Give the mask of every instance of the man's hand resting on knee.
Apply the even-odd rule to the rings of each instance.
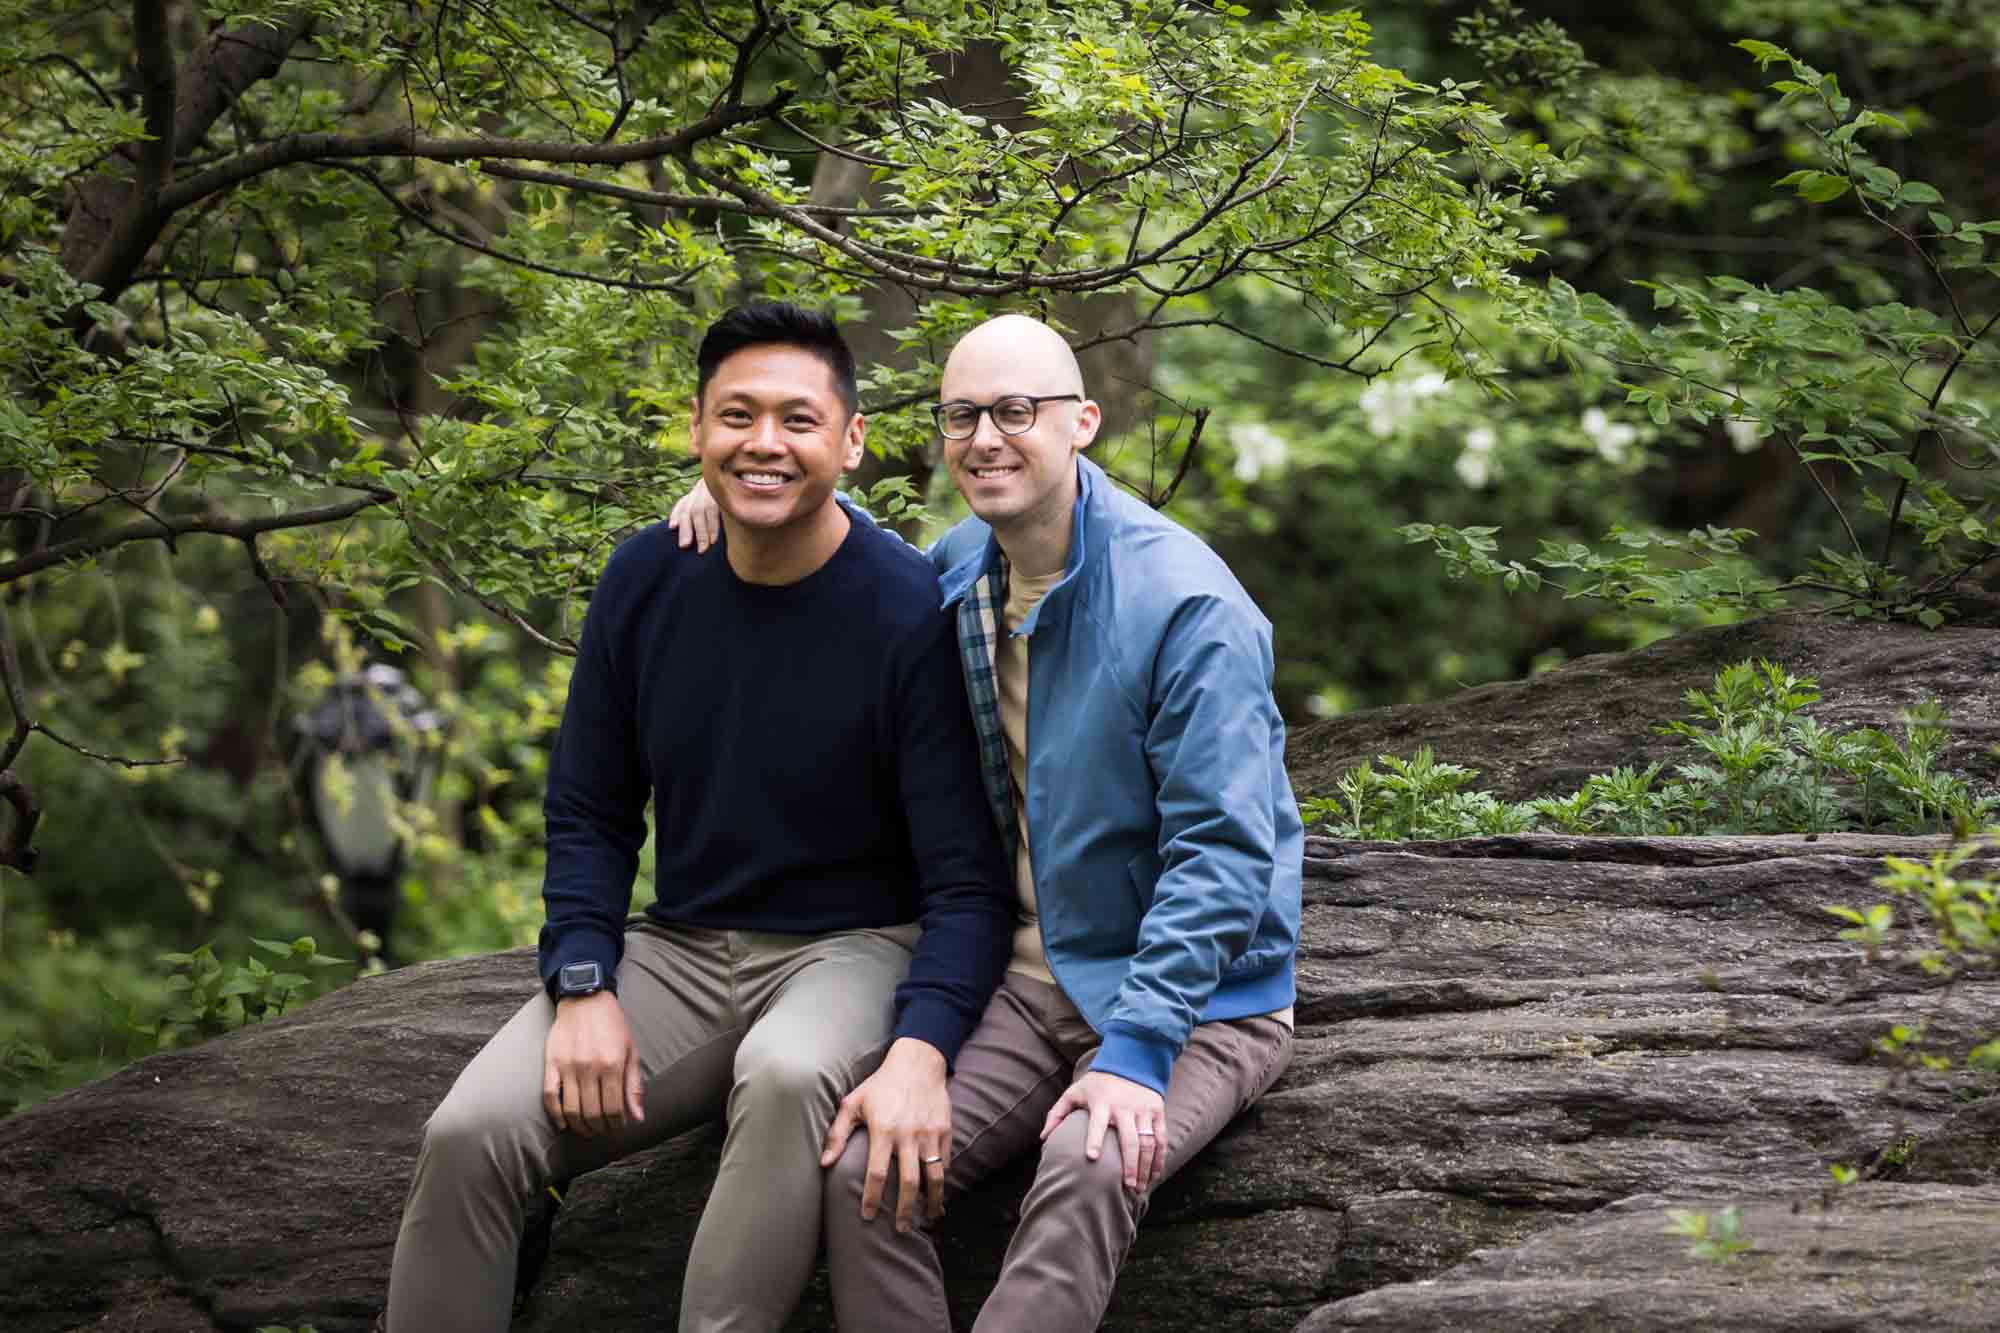
[[[1099,1158],[1108,1128],[1117,1132],[1120,1146],[1124,1185],[1137,1193],[1151,1188],[1163,1176],[1169,1153],[1164,1099],[1153,1089],[1113,1074],[1089,1070],[1065,1091],[1047,1115],[1040,1136],[1044,1143],[1071,1113],[1081,1110],[1088,1113],[1085,1154],[1092,1162]]]
[[[907,1232],[913,1224],[915,1201],[923,1193],[927,1218],[938,1221],[944,1214],[944,1182],[951,1146],[951,1109],[946,1083],[946,1062],[938,1049],[921,1039],[905,1037],[894,1042],[878,1070],[844,1098],[830,1127],[820,1162],[824,1168],[838,1161],[855,1129],[865,1126],[869,1135],[869,1156],[861,1206],[862,1218],[873,1221],[881,1202],[893,1158],[900,1182],[894,1223],[899,1232]]]
[[[600,991],[557,1002],[555,1021],[545,1042],[543,1104],[558,1128],[592,1137],[621,1130],[628,1119],[643,1122],[642,1096],[643,1080],[639,1057],[623,1010],[614,992]]]

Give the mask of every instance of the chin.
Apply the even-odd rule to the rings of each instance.
[[[1028,507],[1016,498],[997,498],[990,500],[978,500],[966,494],[967,506],[974,515],[991,526],[1007,522],[1019,517]]]

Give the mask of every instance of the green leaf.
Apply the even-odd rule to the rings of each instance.
[[[1770,42],[1753,39],[1743,39],[1732,43],[1733,46],[1746,52],[1755,58],[1761,67],[1777,61],[1790,59],[1789,53],[1782,48]]]
[[[1841,197],[1851,189],[1852,183],[1848,178],[1816,170],[1796,172],[1783,183],[1795,183],[1799,195],[1811,203],[1827,203]]]
[[[1929,184],[1921,181],[1905,181],[1901,186],[1897,196],[1900,203],[1917,204],[1942,202],[1942,194]]]

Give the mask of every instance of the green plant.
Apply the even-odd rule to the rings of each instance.
[[[1901,740],[1872,727],[1834,733],[1805,712],[1822,699],[1817,684],[1766,660],[1722,667],[1709,690],[1689,690],[1685,696],[1689,717],[1656,728],[1692,742],[1702,760],[1675,765],[1667,782],[1663,762],[1593,775],[1574,793],[1511,804],[1469,787],[1477,771],[1438,760],[1428,746],[1409,759],[1382,756],[1340,775],[1333,796],[1302,803],[1302,816],[1332,836],[1356,839],[1450,838],[1547,829],[1571,834],[1680,835],[1816,833],[1852,829],[1916,834],[1977,827],[2000,810],[2000,793],[1979,791],[1963,777],[1940,769],[1948,719],[1935,700],[1919,704],[1907,713]],[[1888,929],[1846,909],[1834,909],[1855,927],[1848,935],[1866,944],[1864,933]]]
[[[1989,974],[2000,967],[2000,879],[1963,873],[1971,858],[1995,846],[1987,839],[1963,839],[1923,860],[1893,856],[1885,859],[1885,871],[1875,882],[1893,893],[1923,938],[1914,958],[1928,974],[1954,980],[1969,971]],[[1825,910],[1852,925],[1839,938],[1860,944],[1870,963],[1884,959],[1896,905],[1880,902],[1863,911],[1845,906],[1829,906]],[[1901,1067],[1941,1070],[1953,1067],[1953,1056],[1935,1050],[1926,1038],[1924,1025],[1898,1024],[1877,1040],[1877,1049]],[[2000,1033],[1964,1052],[1965,1065],[1986,1072],[2000,1071]]]
[[[154,1028],[162,1045],[172,1044],[186,1034],[204,1038],[283,1013],[292,1003],[313,993],[317,987],[309,970],[345,965],[348,961],[319,954],[314,939],[303,935],[289,944],[255,938],[252,943],[258,949],[278,957],[284,965],[309,971],[277,970],[253,955],[234,965],[224,965],[207,943],[192,951],[161,954],[161,960],[179,969],[167,982],[168,991],[175,997]]]
[[[1716,1214],[1699,1211],[1676,1209],[1667,1210],[1670,1223],[1666,1231],[1689,1240],[1688,1252],[1692,1257],[1710,1262],[1733,1263],[1753,1246],[1743,1229],[1740,1210],[1732,1204]]]
[[[1478,777],[1477,770],[1438,761],[1429,746],[1407,759],[1383,755],[1379,771],[1368,761],[1342,775],[1336,782],[1336,797],[1304,802],[1301,808],[1305,823],[1322,824],[1331,835],[1357,840],[1441,839],[1526,832],[1533,818],[1527,807],[1501,802],[1488,793],[1461,790]]]

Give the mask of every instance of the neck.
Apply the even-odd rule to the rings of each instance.
[[[811,515],[777,528],[752,528],[733,519],[726,511],[722,514],[726,558],[737,577],[748,584],[784,585],[798,582],[818,570],[833,556],[848,534],[852,521],[832,498]]]
[[[1077,487],[1073,485],[1060,490],[1044,505],[1009,522],[1005,526],[993,525],[993,532],[1013,571],[1025,577],[1040,577],[1064,570],[1070,553]]]

